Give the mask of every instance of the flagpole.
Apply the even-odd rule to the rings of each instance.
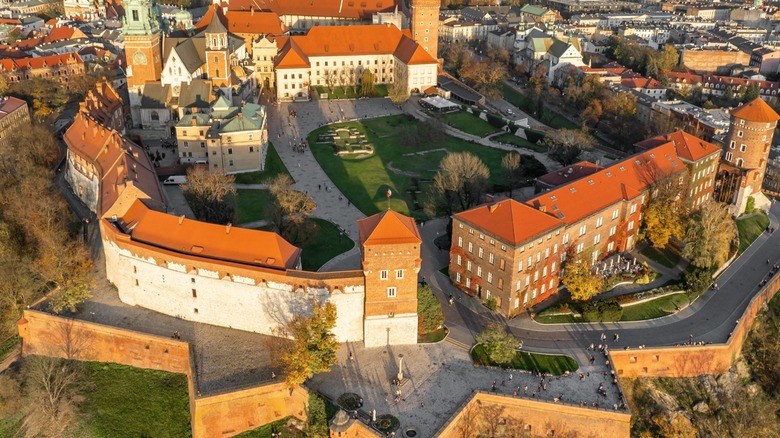
[[[386,193],[387,201],[387,210],[390,210],[389,204],[392,193],[391,189],[388,189]]]

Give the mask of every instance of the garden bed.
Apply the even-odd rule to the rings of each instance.
[[[476,366],[503,366],[507,368],[530,371],[534,371],[554,375],[562,375],[568,372],[575,372],[579,367],[578,363],[571,357],[562,355],[552,355],[532,353],[518,351],[510,363],[506,365],[500,365],[493,362],[488,355],[487,351],[484,344],[478,344],[472,349],[471,354],[472,358]]]

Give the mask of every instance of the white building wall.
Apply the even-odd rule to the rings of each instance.
[[[381,347],[388,345],[408,345],[417,343],[417,334],[418,316],[415,314],[405,314],[392,317],[371,317],[365,319],[364,328],[364,345],[366,348]]]
[[[295,98],[299,99],[304,98],[308,99],[309,94],[310,72],[310,68],[300,68],[296,69],[276,69],[277,100],[291,100]]]
[[[104,245],[107,279],[117,287],[121,302],[142,307],[182,319],[270,335],[276,335],[275,330],[288,322],[294,314],[310,312],[309,300],[313,298],[323,299],[329,295],[325,289],[295,290],[288,284],[271,282],[255,285],[253,280],[244,278],[216,278],[218,274],[214,272],[184,272],[184,267],[171,263],[166,267],[158,266],[155,260],[143,260],[120,248],[112,242],[106,241]],[[338,317],[334,333],[339,342],[362,340],[364,289],[362,285],[343,291],[335,291],[327,298],[336,305]]]
[[[65,179],[71,187],[72,192],[93,212],[97,214],[97,207],[99,187],[99,181],[96,174],[90,172],[83,168],[83,172],[77,169],[82,167],[75,162],[79,160],[69,151],[67,153],[67,166],[65,172]],[[89,177],[84,173],[90,173]]]

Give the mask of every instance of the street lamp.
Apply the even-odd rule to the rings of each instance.
[[[399,354],[399,368],[397,376],[397,379],[399,383],[404,379],[403,370],[403,354]]]

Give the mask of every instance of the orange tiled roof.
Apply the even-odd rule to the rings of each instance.
[[[77,53],[69,53],[69,54],[45,56],[41,57],[30,57],[8,60],[10,59],[0,60],[0,67],[2,67],[3,71],[9,72],[15,69],[21,71],[21,70],[36,69],[60,65],[75,64],[83,64],[83,61]]]
[[[306,56],[293,38],[288,38],[285,42],[280,53],[276,58],[275,68],[306,68],[311,66]]]
[[[455,217],[499,238],[503,241],[515,246],[548,232],[563,226],[565,224],[556,218],[525,204],[520,203],[512,199],[508,199],[489,204],[485,204],[477,207],[454,215]]]
[[[537,180],[549,185],[555,187],[592,174],[604,168],[597,164],[587,161],[580,161],[580,162],[566,166],[560,169],[538,177]]]
[[[207,223],[175,216],[149,209],[141,201],[136,201],[123,216],[120,223],[130,235],[132,240],[165,249],[184,254],[211,259],[280,269],[295,268],[302,250],[294,246],[275,233]]]
[[[403,6],[400,0],[231,0],[228,5],[229,10],[243,11],[256,10],[271,11],[280,15],[292,15],[326,17],[361,18],[366,19],[371,17],[376,12],[389,12],[394,10],[397,4],[401,10]]]
[[[411,38],[409,36],[403,35],[394,53],[395,56],[406,64],[411,65],[427,64],[436,63],[436,60],[415,41]]]
[[[80,105],[79,110],[102,124],[109,126],[114,123],[113,118],[116,111],[120,110],[123,104],[122,99],[114,88],[107,80],[103,80],[96,83],[94,88],[89,90],[84,100]]]
[[[10,96],[7,97],[0,98],[0,119],[13,112],[21,107],[26,106],[26,101]]]
[[[124,190],[130,185],[135,186],[150,198],[161,205],[165,203],[160,184],[155,171],[145,151],[139,146],[128,140],[117,132],[104,126],[82,113],[78,113],[63,138],[68,150],[95,166],[100,181],[98,213],[101,216],[111,208]]]
[[[528,201],[527,204],[533,207],[545,209],[546,213],[555,217],[568,224],[573,224],[585,218],[621,201],[633,199],[641,195],[641,191],[647,188],[658,176],[676,173],[687,169],[676,155],[675,146],[671,141],[655,148],[630,157],[591,175],[542,194]]]
[[[413,219],[391,210],[388,210],[358,221],[359,233],[359,240],[362,245],[381,244],[410,243],[421,243],[421,238],[418,229]]]
[[[714,153],[721,150],[718,146],[698,138],[683,131],[677,131],[657,136],[643,141],[636,144],[636,146],[642,149],[651,149],[663,144],[671,142],[675,148],[677,156],[684,160],[691,162],[697,161]]]
[[[235,11],[229,10],[226,14],[228,24],[227,29],[232,33],[249,33],[262,35],[266,35],[270,34],[275,35],[282,34],[287,31],[287,26],[282,22],[277,14],[273,12]]]
[[[640,77],[630,78],[624,77],[621,81],[621,85],[628,88],[637,89],[665,89],[666,87],[659,82],[651,78],[646,78],[639,76]]]
[[[760,98],[756,98],[750,102],[732,111],[731,116],[749,121],[758,122],[775,122],[780,120],[780,116],[765,102]]]
[[[227,28],[228,22],[221,8],[217,5],[212,4],[204,15],[195,25],[195,33],[200,32],[204,30],[208,27],[212,20],[215,14],[225,28]]]

